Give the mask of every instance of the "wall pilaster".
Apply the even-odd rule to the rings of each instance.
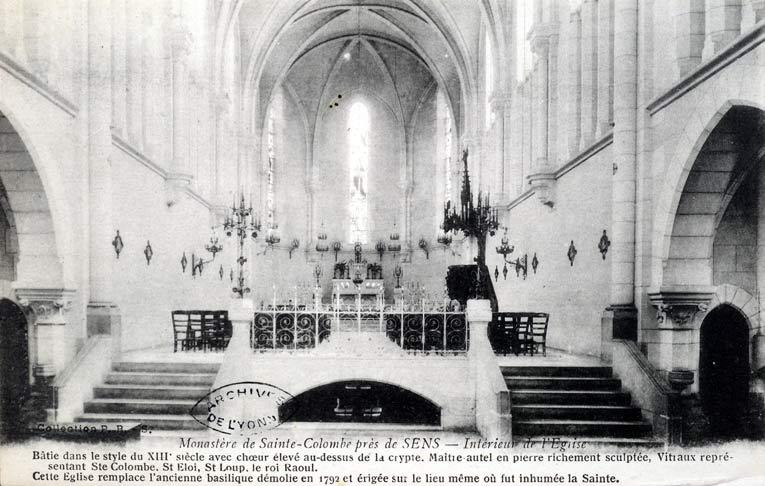
[[[598,100],[597,95],[597,77],[598,53],[597,8],[595,0],[584,0],[581,9],[581,128],[579,146],[579,152],[591,145],[594,141]]]
[[[598,0],[597,5],[598,30],[597,39],[598,56],[597,87],[597,117],[596,138],[600,138],[610,131],[613,120],[612,114],[613,104],[613,0]]]

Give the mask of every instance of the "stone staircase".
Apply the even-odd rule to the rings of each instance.
[[[621,381],[613,376],[611,367],[589,366],[513,366],[501,368],[506,383],[511,395],[513,423],[513,435],[519,437],[566,437],[602,443],[626,443],[663,444],[652,439],[652,425],[643,420],[640,409],[631,405],[630,394],[622,390]]]
[[[192,418],[190,411],[195,404],[210,391],[219,368],[220,363],[164,363],[118,362],[113,364],[111,372],[106,376],[104,384],[93,388],[93,399],[84,403],[84,413],[76,418],[76,422],[86,422],[102,424],[120,422],[139,422],[145,427],[157,430],[190,430],[201,429],[205,427]]]

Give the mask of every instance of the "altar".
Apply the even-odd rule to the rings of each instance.
[[[357,285],[350,279],[332,279],[332,302],[339,307],[368,308],[381,309],[384,304],[384,281],[381,279],[367,279]]]

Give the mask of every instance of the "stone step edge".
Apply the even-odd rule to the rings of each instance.
[[[136,414],[114,413],[83,413],[76,417],[75,421],[80,422],[84,421],[95,422],[99,420],[108,420],[110,421],[121,420],[127,423],[141,422],[143,420],[153,420],[186,421],[197,422],[193,417],[183,414]]]
[[[524,404],[512,405],[512,408],[524,408],[569,409],[597,409],[620,410],[629,410],[640,409],[637,407],[626,405],[610,405],[588,404],[547,404],[541,403],[539,404]]]
[[[180,405],[188,404],[190,406],[196,405],[197,401],[186,399],[171,399],[173,398],[164,399],[120,398],[95,398],[87,401],[86,403],[99,403],[103,404],[108,403],[115,403],[124,404],[128,403],[145,404],[157,404]]]
[[[649,423],[641,420],[631,421],[619,421],[597,420],[570,420],[564,419],[552,418],[550,419],[514,420],[513,423],[515,425],[519,424],[544,425],[619,425],[636,426],[634,425],[650,426]]]

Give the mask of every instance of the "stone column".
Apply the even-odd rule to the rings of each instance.
[[[682,78],[701,62],[704,45],[705,23],[705,0],[674,0],[675,12],[675,60],[678,71],[678,78]]]
[[[109,159],[112,146],[110,126],[111,122],[112,93],[111,80],[111,11],[107,2],[89,1],[88,6],[88,67],[87,128],[89,183],[88,205],[89,209],[89,285],[90,293],[87,311],[87,334],[111,334],[115,352],[119,351],[120,315],[114,299],[112,283],[113,267],[116,258],[112,242],[118,229],[114,227],[112,213],[112,173]]]
[[[569,29],[570,36],[568,40],[569,45],[568,84],[569,88],[568,97],[568,119],[567,123],[568,127],[568,158],[572,158],[579,153],[580,133],[581,126],[580,122],[581,118],[580,59],[581,16],[578,10],[571,13]]]
[[[171,40],[172,59],[172,166],[167,178],[167,203],[170,207],[178,202],[183,192],[189,186],[193,176],[191,170],[189,157],[190,153],[190,114],[188,108],[189,86],[188,61],[192,42],[191,35],[183,24],[180,18],[176,18]]]
[[[598,0],[598,73],[597,77],[598,89],[597,120],[596,137],[600,138],[611,130],[613,102],[613,0]]]
[[[759,22],[765,18],[765,0],[752,0],[752,9],[754,13],[754,19],[755,23]]]
[[[637,95],[637,0],[621,0],[615,3],[615,35],[614,58],[615,71],[614,92],[614,119],[613,166],[611,249],[611,279],[610,304],[604,315],[604,340],[615,338],[636,340],[637,336],[637,311],[634,305],[635,271],[636,175]]]
[[[26,60],[31,71],[47,83],[50,64],[50,59],[51,51],[49,43],[49,35],[50,23],[44,18],[46,14],[46,6],[44,1],[38,0],[23,0],[23,43]]]
[[[707,0],[706,17],[706,36],[703,56],[704,60],[711,58],[732,42],[735,38],[739,36],[741,31],[741,0]]]
[[[189,174],[189,124],[190,114],[188,108],[188,90],[189,86],[188,63],[192,40],[191,35],[183,25],[177,24],[172,39],[172,71],[173,75],[172,84],[172,104],[173,108],[172,131],[173,171],[177,173]]]
[[[67,356],[61,352],[60,347],[66,340],[65,327],[67,323],[67,312],[71,305],[74,295],[74,291],[60,288],[16,288],[15,292],[18,300],[24,310],[29,322],[33,327],[32,345],[33,355],[33,375],[44,380],[51,378],[64,369]]]
[[[139,150],[143,149],[143,98],[144,94],[143,83],[143,39],[142,16],[141,8],[135,5],[126,3],[126,27],[125,31],[126,39],[126,128],[128,142]]]
[[[597,11],[595,0],[584,0],[581,9],[581,127],[579,146],[580,152],[591,145],[594,141],[596,121],[598,88],[597,81],[598,50]]]
[[[533,167],[535,172],[547,166],[548,162],[548,121],[549,99],[548,95],[549,39],[544,33],[534,31],[532,42],[532,47],[537,57],[537,64],[533,74],[534,87],[533,91],[534,101],[533,136]]]
[[[664,288],[648,294],[651,303],[657,310],[656,319],[657,327],[646,333],[645,345],[649,361],[666,375],[669,371],[690,371],[698,378],[698,361],[700,336],[700,317],[708,308],[708,304],[714,296],[714,287],[705,287],[694,289],[684,288],[680,289]],[[698,379],[691,388],[692,392],[698,390]]]
[[[126,44],[126,9],[125,0],[112,0],[111,4],[113,17],[112,42],[112,126],[121,136],[126,128],[126,73],[127,67]]]
[[[491,184],[490,189],[493,195],[499,195],[500,199],[504,199],[501,195],[507,192],[505,184],[507,165],[510,161],[506,158],[505,127],[505,107],[506,103],[504,95],[496,96],[491,97],[490,103],[491,109],[495,117],[495,121],[492,129],[495,141],[494,146],[494,158],[495,162],[493,170],[494,177]]]
[[[760,163],[757,167],[758,175],[758,201],[757,246],[756,275],[758,292],[759,296],[760,312],[759,317],[761,325],[765,319],[765,222],[765,164]]]
[[[545,205],[554,206],[554,169],[548,156],[549,140],[549,59],[550,38],[549,25],[537,24],[533,33],[532,43],[534,51],[537,56],[537,64],[533,76],[534,83],[533,122],[532,168],[528,178],[540,201]]]

